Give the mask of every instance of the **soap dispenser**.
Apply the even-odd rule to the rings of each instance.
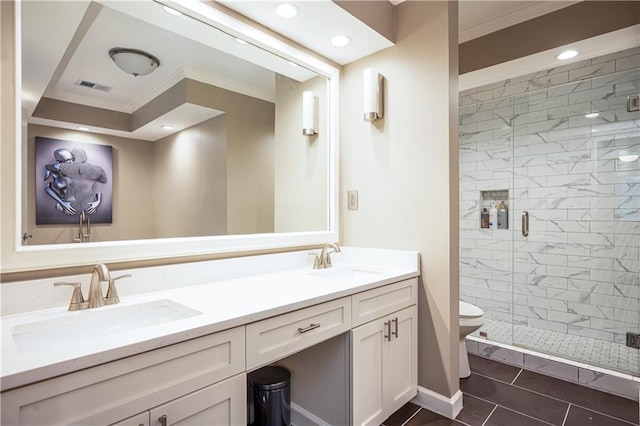
[[[508,229],[508,211],[506,205],[504,201],[503,201],[499,204],[498,209],[498,229]]]
[[[489,227],[489,212],[488,212],[486,207],[484,207],[482,212],[481,215],[481,228],[484,229],[488,229]]]
[[[489,228],[493,230],[498,229],[498,210],[495,205],[492,205],[489,211]]]

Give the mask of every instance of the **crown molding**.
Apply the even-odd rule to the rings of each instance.
[[[527,2],[517,8],[507,10],[502,13],[495,14],[490,18],[479,21],[470,26],[459,29],[459,43],[463,43],[468,41],[526,21],[558,10],[579,3],[579,1],[541,1],[539,2]]]

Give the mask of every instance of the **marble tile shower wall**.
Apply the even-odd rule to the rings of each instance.
[[[640,160],[625,163],[618,158],[622,152],[640,154],[640,112],[627,112],[627,96],[640,93],[640,47],[464,91],[460,95],[460,260],[461,298],[482,307],[488,319],[622,343],[627,331],[640,332]],[[481,191],[509,190],[509,230],[480,229]],[[530,235],[522,237],[520,220],[523,209],[530,214]],[[584,115],[598,111],[600,116],[590,119]]]

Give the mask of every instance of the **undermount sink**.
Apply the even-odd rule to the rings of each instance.
[[[320,278],[335,279],[370,279],[380,275],[382,271],[359,266],[340,266],[336,267],[332,267],[324,269],[317,269],[309,272],[309,274]]]
[[[17,349],[21,353],[31,353],[86,344],[89,340],[113,336],[139,330],[145,328],[186,318],[201,314],[202,313],[170,300],[160,300],[113,308],[68,312],[59,318],[38,321],[17,325],[11,328],[11,333]]]

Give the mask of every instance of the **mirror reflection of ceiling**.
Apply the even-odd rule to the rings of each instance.
[[[161,5],[154,2],[122,1],[89,2],[85,1],[30,1],[22,3],[23,63],[23,105],[32,123],[74,129],[79,125],[77,108],[56,108],[56,105],[73,106],[83,105],[120,113],[125,122],[135,122],[127,117],[144,108],[158,111],[135,128],[108,126],[93,130],[101,133],[147,140],[154,140],[182,130],[223,113],[208,107],[191,103],[186,95],[181,103],[170,108],[148,108],[150,102],[184,79],[194,80],[272,102],[275,98],[275,74],[280,74],[302,83],[317,74],[253,46],[238,43],[236,39],[210,26],[198,22],[187,16],[167,13]],[[146,51],[160,59],[160,66],[149,75],[137,77],[126,73],[117,67],[107,53],[114,47],[125,47]],[[105,91],[78,85],[81,80],[109,88]],[[168,131],[159,126],[171,121],[174,130]],[[68,117],[59,116],[64,110],[76,111]],[[57,109],[57,116],[46,113]]]

